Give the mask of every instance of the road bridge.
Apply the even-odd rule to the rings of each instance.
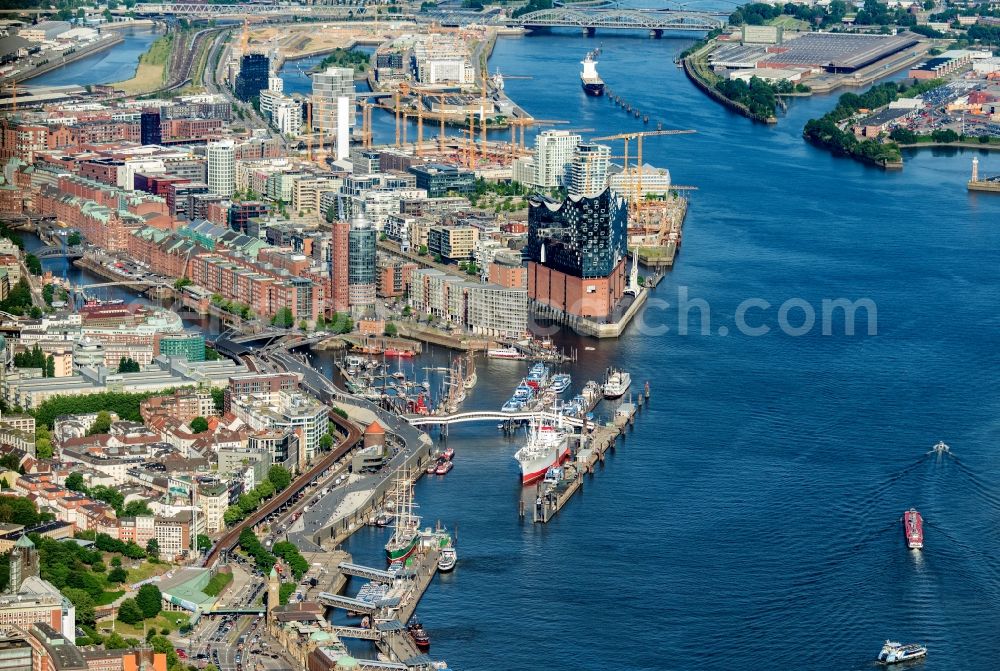
[[[37,258],[41,259],[58,258],[66,258],[71,259],[82,258],[85,252],[81,246],[68,247],[64,249],[60,246],[48,246],[37,250],[33,252]]]
[[[563,7],[531,12],[506,21],[507,25],[535,28],[558,27],[579,28],[591,35],[598,29],[637,30],[647,30],[656,37],[662,36],[663,31],[709,31],[722,28],[725,24],[723,16],[707,12],[668,10],[592,9],[579,9]]]
[[[485,421],[499,422],[504,421],[536,420],[549,421],[575,427],[582,427],[585,423],[583,419],[563,416],[555,413],[542,411],[509,412],[493,411],[469,411],[447,415],[403,415],[402,418],[414,426],[446,425]]]

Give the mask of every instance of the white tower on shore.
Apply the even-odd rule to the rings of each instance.
[[[973,157],[972,162],[972,169],[971,182],[978,182],[978,157]]]

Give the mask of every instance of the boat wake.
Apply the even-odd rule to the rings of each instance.
[[[969,467],[957,457],[948,453],[948,455],[953,463],[957,466],[957,470],[964,475],[975,491],[986,501],[996,508],[1000,510],[1000,495],[993,492],[991,488],[974,470]]]
[[[960,550],[957,555],[967,558],[971,555],[977,556],[981,561],[975,562],[975,567],[979,570],[985,571],[993,581],[995,586],[1000,584],[1000,568],[996,564],[994,556],[985,552],[973,545],[962,541],[941,525],[924,518],[924,524],[933,529],[950,543],[953,550]],[[948,546],[943,546],[946,554]]]
[[[862,499],[856,502],[852,502],[851,507],[855,510],[865,510],[870,509],[873,504],[883,499],[886,493],[901,480],[928,461],[930,454],[925,454],[914,462],[898,471],[888,476],[874,486],[874,488]]]

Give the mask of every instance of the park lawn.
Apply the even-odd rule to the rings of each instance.
[[[785,29],[790,30],[804,31],[809,29],[809,23],[803,20],[798,19],[793,16],[783,14],[770,21],[770,25],[779,26]]]
[[[109,605],[127,592],[124,591],[105,591],[99,598],[95,599],[95,606],[102,606]]]
[[[171,35],[166,35],[154,41],[147,52],[140,56],[137,71],[131,79],[116,83],[115,87],[124,90],[126,94],[133,95],[153,90],[163,84],[166,74],[166,66],[169,60],[173,40]]]
[[[156,618],[148,619],[135,625],[129,625],[118,620],[114,623],[115,631],[124,637],[131,637],[143,639],[145,632],[155,628],[157,632],[165,628],[175,631],[185,624],[189,622],[189,615],[185,613],[169,612],[161,612]]]
[[[222,591],[232,580],[232,574],[230,573],[219,572],[211,578],[209,582],[203,590],[203,593],[208,596],[215,597],[219,595]]]
[[[134,569],[129,568],[127,571],[129,584],[133,584],[157,575],[162,575],[168,571],[173,567],[168,563],[155,563],[143,561],[138,568]]]

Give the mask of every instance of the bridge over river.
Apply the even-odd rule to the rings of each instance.
[[[579,28],[591,36],[598,29],[637,30],[648,30],[653,37],[661,37],[665,31],[705,32],[722,28],[725,24],[724,16],[716,13],[695,11],[671,10],[627,9],[622,8],[606,9],[595,9],[558,7],[528,13],[505,21],[507,25],[529,28],[545,28],[558,27]]]

